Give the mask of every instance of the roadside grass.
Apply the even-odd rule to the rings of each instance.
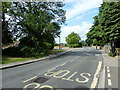
[[[48,55],[55,54],[57,53],[66,51],[67,50],[59,49],[52,49],[54,50],[50,50],[48,53]]]
[[[30,57],[26,58],[20,57],[12,57],[2,56],[2,61],[0,61],[0,64],[7,64],[16,62],[20,62],[24,61],[38,59],[35,57]],[[47,56],[52,54],[56,54],[57,53],[66,51],[67,50],[59,49],[61,50],[57,49],[52,49],[54,50],[50,50],[47,55],[44,56]],[[41,58],[40,56],[39,58]]]
[[[30,60],[37,59],[35,58],[27,58],[15,57],[4,57],[3,55],[2,59],[2,63],[1,61],[0,64],[7,64],[15,62],[20,62]]]

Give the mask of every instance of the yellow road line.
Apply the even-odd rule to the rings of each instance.
[[[99,63],[97,67],[96,72],[93,79],[91,86],[91,88],[95,88],[97,84],[98,78],[96,77],[99,73],[102,65],[102,61],[99,61]]]
[[[24,81],[22,82],[25,83],[37,77],[38,76],[35,76],[31,78]]]

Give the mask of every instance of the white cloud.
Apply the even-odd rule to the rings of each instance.
[[[85,40],[86,38],[85,34],[89,31],[89,28],[93,25],[90,23],[86,22],[82,22],[82,24],[81,25],[69,26],[64,27],[60,30],[62,31],[60,37],[61,35],[61,42],[64,43],[65,43],[65,37],[67,37],[71,32],[75,32],[75,33],[79,34],[82,40]],[[58,38],[57,37],[56,42],[58,42]]]
[[[75,2],[77,0],[64,0],[64,2],[68,3]]]
[[[66,12],[67,10],[66,15],[67,20],[72,18],[77,15],[84,12],[94,8],[100,7],[101,3],[102,5],[102,0],[75,0],[77,1],[73,0],[72,1],[74,1],[71,7],[73,8],[71,9],[67,9]],[[70,0],[70,1],[71,1],[71,0]]]

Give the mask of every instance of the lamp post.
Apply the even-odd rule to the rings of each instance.
[[[60,36],[58,36],[59,38],[59,50],[60,48]]]

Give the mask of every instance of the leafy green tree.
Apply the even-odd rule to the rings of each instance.
[[[94,18],[94,24],[90,29],[90,30],[87,34],[87,41],[90,41],[87,43],[94,44],[93,41],[96,40],[101,43],[98,44],[97,45],[101,44],[99,45],[102,46],[103,46],[104,42],[103,44],[102,35],[103,35],[102,32],[101,27],[99,23],[99,18],[100,17],[96,16]]]
[[[71,32],[73,33],[69,34],[66,38],[66,41],[69,47],[78,47],[80,43],[81,38],[80,37],[77,33]]]
[[[96,45],[96,49],[97,49],[97,45],[100,43],[96,40],[98,39],[93,39],[93,45]]]
[[[13,38],[12,33],[11,31],[10,33],[8,22],[10,21],[6,19],[6,15],[8,14],[8,10],[7,10],[10,6],[11,3],[7,2],[2,2],[2,20],[1,18],[2,24],[2,43],[3,45],[7,45],[13,42],[12,36]]]
[[[111,52],[114,53],[115,51],[115,49],[116,45],[115,47],[116,41],[117,43],[119,39],[120,41],[120,25],[119,27],[120,23],[120,16],[119,18],[120,14],[120,2],[104,2],[102,6],[100,8],[101,12],[100,13],[100,23],[102,27],[104,35],[104,39],[107,43],[111,43]]]
[[[11,33],[16,32],[13,34],[16,39],[20,39],[20,43],[18,47],[20,51],[21,51],[23,55],[28,56],[38,56],[41,54],[45,54],[51,49],[54,47],[54,38],[58,36],[60,33],[60,25],[65,23],[65,12],[62,8],[64,5],[64,3],[60,2],[13,2],[10,7],[9,10],[9,16],[12,18],[11,23],[9,23],[11,27]]]
[[[102,46],[108,43],[111,43],[111,52],[114,53],[115,53],[115,50],[116,44],[117,46],[120,39],[120,16],[119,18],[120,14],[120,2],[103,2],[103,3],[99,9],[99,13],[97,17],[96,15],[94,18],[94,24],[91,28],[89,32],[87,34],[87,41],[90,42],[88,41],[93,41],[95,39],[100,42],[98,43]]]

